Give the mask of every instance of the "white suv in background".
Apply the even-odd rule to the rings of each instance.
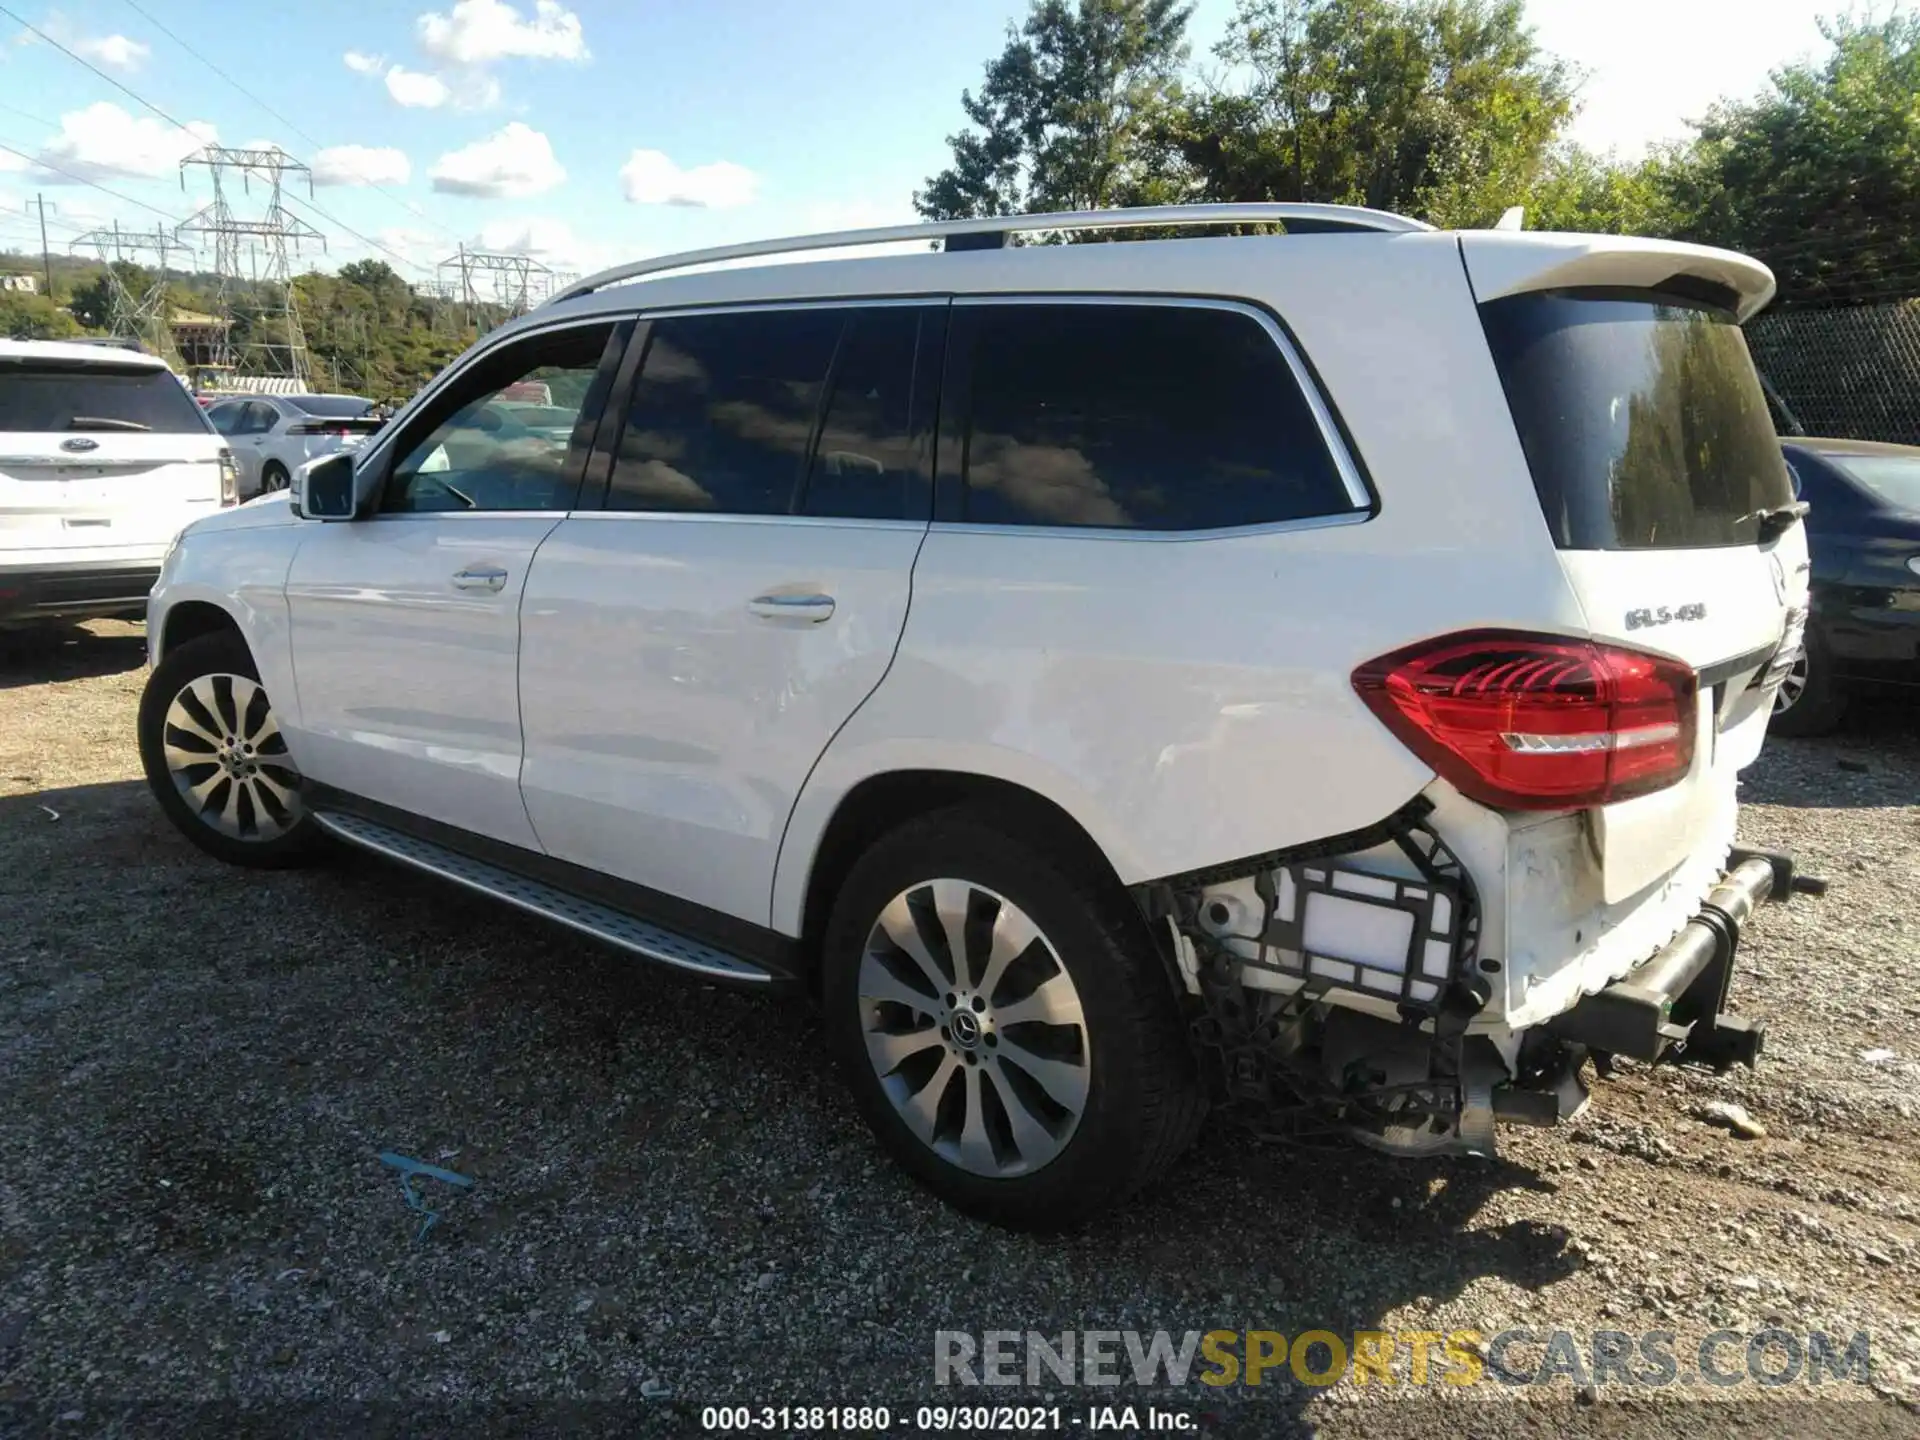
[[[111,614],[141,614],[166,552],[184,525],[236,501],[236,478],[227,448],[188,391],[159,358],[106,345],[0,339],[0,628]]]
[[[1163,1172],[1212,1105],[1271,1133],[1331,1125],[1395,1153],[1492,1149],[1495,1120],[1549,1124],[1583,1105],[1588,1056],[1752,1064],[1761,1032],[1722,1010],[1741,924],[1758,900],[1796,888],[1788,859],[1734,851],[1737,774],[1755,758],[1806,610],[1806,540],[1739,324],[1772,294],[1769,271],[1739,254],[1575,234],[1439,233],[1408,219],[1336,206],[1227,206],[970,221],[731,247],[608,271],[483,339],[356,455],[307,466],[290,507],[249,507],[193,527],[153,594],[140,742],[153,793],[194,843],[236,864],[290,865],[327,837],[375,851],[704,980],[812,993],[864,1117],[900,1161],[955,1204],[1012,1225],[1067,1225]],[[1022,232],[1265,224],[1291,233],[1059,245],[1010,244]],[[918,253],[779,264],[786,251],[906,240]]]

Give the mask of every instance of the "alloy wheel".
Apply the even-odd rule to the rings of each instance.
[[[1805,694],[1809,678],[1808,659],[1803,650],[1795,659],[1791,667],[1781,680],[1776,693],[1772,714],[1778,715],[1792,709]]]
[[[866,1051],[884,1092],[908,1130],[942,1158],[971,1173],[995,1179],[1031,1174],[1057,1158],[1071,1139],[1087,1103],[1092,1066],[1087,1025],[1077,988],[1051,943],[1021,908],[986,887],[951,878],[923,882],[899,893],[873,924],[860,964],[857,992]]]
[[[167,708],[162,748],[171,779],[192,813],[211,828],[236,840],[265,843],[286,834],[301,819],[300,777],[276,723],[265,690],[250,677],[223,673],[197,676],[178,691]]]

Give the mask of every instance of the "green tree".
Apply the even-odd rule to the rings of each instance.
[[[1228,35],[1216,49],[1239,83],[1193,99],[1160,135],[1177,154],[1196,199],[1344,202],[1417,214],[1445,226],[1488,224],[1540,177],[1554,143],[1574,113],[1574,77],[1568,66],[1539,50],[1519,0],[1242,0]]]
[[[33,293],[0,290],[0,336],[18,340],[39,340],[72,338],[84,334],[83,327],[49,297]]]
[[[1751,100],[1721,103],[1701,122],[1697,143],[1664,179],[1687,238],[1745,251],[1767,262],[1779,277],[1782,300],[1791,303],[1852,303],[1912,294],[1920,274],[1920,14],[1872,22],[1840,18],[1821,27],[1834,48],[1822,61],[1793,63],[1774,72],[1768,89]]]
[[[1524,197],[1527,229],[1675,238],[1690,228],[1689,218],[1677,194],[1678,176],[1690,162],[1686,146],[1673,145],[1658,149],[1637,163],[1624,163],[1568,143],[1549,153]]]
[[[961,96],[973,128],[951,137],[952,166],[930,178],[913,200],[921,215],[940,219],[1150,203],[1159,183],[1148,138],[1178,94],[1178,74],[1186,56],[1184,36],[1190,8],[1169,0],[1037,0],[1020,30],[1010,29],[1003,54],[989,62],[980,92]]]

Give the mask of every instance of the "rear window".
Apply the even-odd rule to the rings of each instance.
[[[172,374],[164,369],[138,369],[41,362],[0,363],[0,432],[100,432],[207,433],[208,425],[200,406]]]
[[[1793,500],[1776,430],[1742,333],[1730,314],[1647,293],[1560,291],[1513,296],[1482,306],[1483,321],[1546,520],[1560,549],[1617,550],[1751,545],[1758,541],[1761,514]]]
[[[356,418],[365,415],[372,407],[371,401],[357,397],[335,396],[290,396],[290,402],[306,414],[324,418]]]
[[[1897,508],[1920,511],[1920,457],[1846,455],[1828,457],[1829,462],[1841,469],[1880,498]]]

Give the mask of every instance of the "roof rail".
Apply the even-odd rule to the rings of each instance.
[[[1163,206],[1001,216],[845,231],[742,243],[630,262],[592,274],[552,296],[548,304],[582,296],[622,282],[724,261],[897,242],[949,240],[948,250],[1002,248],[1014,234],[1066,230],[1110,230],[1168,226],[1218,226],[1258,223],[1285,223],[1298,233],[1325,231],[1399,233],[1431,230],[1425,223],[1389,212],[1347,205],[1263,202]]]

